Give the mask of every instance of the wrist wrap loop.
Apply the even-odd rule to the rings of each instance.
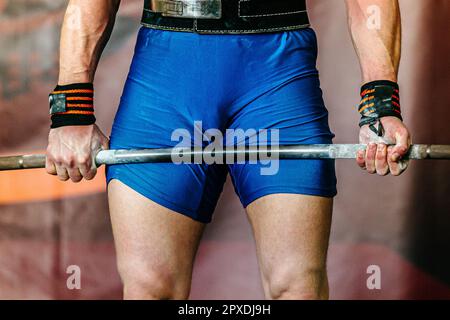
[[[401,114],[399,92],[399,87],[397,83],[385,80],[380,80],[367,83],[361,89],[361,102],[358,110],[361,115],[361,119],[358,125],[361,127],[368,124],[371,130],[379,136],[384,136],[384,130],[380,120],[382,117],[393,116],[403,120]],[[378,128],[374,126],[378,123]]]
[[[64,86],[57,85],[53,92],[49,96],[50,111],[52,123],[50,128],[56,128],[64,126],[87,125],[95,124],[96,119],[94,115],[94,89],[92,83],[74,83],[76,84],[62,85]]]

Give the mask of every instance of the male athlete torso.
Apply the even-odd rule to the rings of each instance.
[[[214,132],[223,134],[223,145],[231,146],[270,144],[331,144],[334,136],[328,126],[328,114],[323,101],[316,64],[318,39],[309,25],[305,2],[300,0],[223,0],[145,1],[145,8],[133,59],[109,141],[96,126],[93,107],[93,80],[98,60],[111,32],[119,1],[102,0],[94,1],[71,0],[62,30],[60,75],[58,85],[52,94],[52,101],[65,101],[63,110],[56,103],[51,105],[52,120],[47,157],[47,171],[63,180],[93,179],[95,173],[92,158],[100,148],[122,149],[167,148],[178,146],[207,146]],[[332,200],[336,193],[335,163],[330,160],[279,160],[276,171],[263,173],[264,163],[144,164],[114,165],[107,168],[108,195],[120,275],[124,284],[124,299],[179,299],[188,298],[194,257],[205,225],[210,221],[227,175],[230,174],[235,190],[247,212],[254,233],[265,295],[274,299],[328,299],[328,283],[326,273],[326,258],[332,211]],[[362,70],[360,141],[368,144],[367,150],[358,154],[357,163],[371,173],[399,175],[405,168],[399,160],[407,151],[410,143],[409,134],[401,119],[397,75],[400,56],[400,18],[397,0],[347,0],[350,27]],[[380,9],[382,24],[379,30],[368,30],[365,15],[368,6],[376,4]],[[75,13],[80,24],[73,25]]]

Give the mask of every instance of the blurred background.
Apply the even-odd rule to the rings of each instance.
[[[339,194],[336,199],[328,263],[331,299],[450,299],[450,162],[414,162],[406,173],[399,178],[371,176],[363,173],[353,161],[338,161]],[[44,170],[0,172],[0,299],[121,299],[121,284],[117,272],[105,191],[104,171],[92,182],[79,184],[63,183],[45,174]],[[45,151],[49,124],[47,95],[57,82],[59,32],[67,0],[0,0],[0,154],[36,153]],[[400,79],[404,117],[416,143],[450,144],[450,49],[449,32],[450,0],[400,0],[403,22],[403,56]],[[191,297],[195,299],[256,299],[263,298],[252,235],[245,215],[229,181],[222,196],[212,224],[207,229],[196,261]],[[360,82],[359,66],[347,31],[344,1],[328,0],[310,0],[309,7],[311,20],[319,38],[319,67],[325,99],[330,112],[330,123],[338,143],[356,143],[358,135],[358,115],[356,111]],[[96,113],[99,125],[108,135],[131,60],[143,4],[143,0],[123,0],[114,32],[99,67],[96,78]],[[68,290],[66,286],[68,265],[78,265],[81,269],[81,290]],[[381,290],[369,290],[366,285],[368,265],[378,265],[381,269]]]

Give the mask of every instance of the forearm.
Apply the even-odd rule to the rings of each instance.
[[[397,78],[400,60],[401,50],[401,20],[398,0],[346,0],[349,26],[355,49],[359,58],[362,74],[362,81],[365,83],[376,80],[388,80],[397,82]],[[379,28],[369,28],[367,22],[371,18],[368,9],[371,5],[379,7],[380,19]]]
[[[67,9],[63,24],[61,33],[60,52],[60,63],[58,84],[63,85],[72,83],[93,82],[97,65],[103,50],[107,43],[111,34],[114,24],[116,14],[121,0],[97,0],[93,1],[79,0],[71,0]]]

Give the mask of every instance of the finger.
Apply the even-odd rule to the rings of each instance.
[[[67,168],[67,171],[69,176],[72,181],[76,183],[81,181],[83,177],[82,176],[80,172],[78,167],[73,167],[71,168]]]
[[[364,170],[366,169],[365,164],[365,151],[363,150],[359,150],[357,153],[356,161],[359,167]]]
[[[388,164],[390,173],[394,176],[398,176],[404,172],[407,168],[409,163],[409,161],[405,160],[396,161],[392,161],[394,149],[396,147],[392,146],[388,146]]]
[[[85,167],[80,168],[80,172],[83,177],[87,180],[91,180],[96,176],[97,170],[95,167],[89,167],[83,166]]]
[[[109,148],[109,142],[110,142],[108,138],[109,137],[107,137],[102,133],[99,135],[101,136],[101,140],[100,145],[101,143],[101,149],[104,150],[108,150]]]
[[[397,161],[407,154],[410,144],[409,134],[407,130],[402,130],[396,137],[396,143],[393,149],[392,160],[393,161]]]
[[[388,174],[389,170],[389,168],[387,160],[387,148],[386,144],[379,143],[377,147],[375,163],[376,171],[378,175],[380,175],[384,176]]]
[[[68,172],[67,172],[66,168],[60,165],[56,164],[56,169],[58,178],[62,181],[67,181],[69,178]]]
[[[73,156],[69,155],[66,155],[68,156],[62,158],[60,163],[58,165],[64,168],[68,176],[73,182],[77,182],[81,181],[82,177],[80,171],[79,173],[78,164],[76,160]]]
[[[57,175],[56,167],[53,161],[48,158],[50,157],[46,157],[45,164],[45,168],[47,173],[53,175]]]
[[[401,160],[397,162],[391,162],[389,165],[389,172],[394,176],[398,176],[402,174],[407,168],[409,164],[409,161],[407,160]]]
[[[80,162],[79,168],[81,175],[87,180],[91,180],[95,177],[97,170],[97,168],[91,164],[93,163],[93,162],[91,158],[89,158],[81,163]]]
[[[378,146],[374,143],[369,143],[369,144],[366,150],[365,160],[366,170],[370,173],[372,174],[376,172],[375,162],[377,147]]]
[[[109,139],[105,137],[104,138],[102,142],[102,149],[104,150],[108,150],[109,148]]]

